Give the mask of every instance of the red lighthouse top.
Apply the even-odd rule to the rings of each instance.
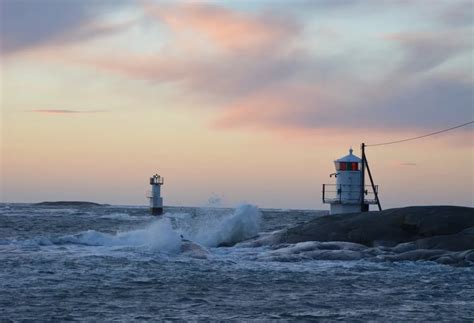
[[[360,169],[360,165],[362,161],[359,157],[353,155],[353,150],[351,147],[349,150],[349,155],[347,155],[341,158],[334,161],[336,169],[336,171],[357,171]]]

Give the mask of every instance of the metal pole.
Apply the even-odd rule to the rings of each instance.
[[[325,184],[322,184],[322,198],[324,204],[325,202]]]
[[[378,205],[379,211],[382,211],[381,205],[378,197],[378,193],[376,188],[374,184],[374,183],[370,170],[365,154],[363,156],[363,162],[366,164],[367,168],[367,169],[371,183],[374,194]]]
[[[365,181],[365,143],[362,143],[361,146],[362,163],[361,164],[361,179],[360,198],[360,211],[362,212],[364,211],[364,207]]]
[[[337,188],[337,192],[339,192],[339,204],[342,204],[342,184],[339,184],[339,188]]]

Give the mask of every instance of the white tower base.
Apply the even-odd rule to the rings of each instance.
[[[161,196],[161,185],[163,185],[164,181],[162,177],[157,174],[150,178],[150,185],[152,185],[152,189],[151,193],[149,197],[150,201],[150,213],[153,215],[162,215],[163,213],[163,199]]]
[[[332,215],[336,214],[353,213],[357,213],[361,212],[361,208],[360,204],[330,204],[330,214]],[[366,211],[368,211],[368,209],[369,205],[366,205],[367,209]]]

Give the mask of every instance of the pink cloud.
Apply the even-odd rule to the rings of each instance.
[[[199,42],[201,36],[217,48],[232,51],[241,50],[258,52],[259,49],[279,46],[284,40],[288,40],[298,33],[300,28],[293,20],[272,15],[267,16],[238,12],[220,6],[202,3],[183,3],[178,5],[164,6],[158,6],[146,1],[144,6],[145,12],[163,22],[176,34],[180,35],[187,34],[186,41]]]
[[[280,84],[255,93],[237,100],[229,105],[222,108],[221,112],[212,124],[215,128],[228,128],[254,126],[252,127],[305,128],[297,117],[305,114],[318,115],[323,119],[327,117],[327,106],[335,106],[339,104],[333,96],[332,91],[327,88],[323,90],[324,86],[320,84]],[[331,112],[337,115],[338,111],[333,111]]]
[[[350,129],[423,129],[439,126],[448,121],[456,124],[456,119],[469,115],[472,104],[472,81],[447,78],[446,75],[421,77],[419,72],[437,66],[457,53],[458,46],[463,44],[461,36],[445,44],[438,42],[439,35],[419,32],[392,34],[384,37],[401,47],[405,58],[396,71],[384,71],[384,76],[374,81],[365,81],[358,75],[352,75],[346,68],[345,60],[351,55],[331,57],[328,61],[316,56],[311,56],[309,52],[292,49],[290,44],[299,37],[299,25],[287,20],[281,22],[280,18],[270,15],[266,17],[260,14],[239,12],[215,5],[196,3],[161,6],[146,1],[143,6],[147,14],[170,28],[171,36],[159,52],[143,54],[124,52],[106,52],[83,49],[79,46],[59,46],[30,52],[31,57],[82,65],[123,75],[131,79],[144,79],[153,83],[172,82],[182,89],[183,95],[197,98],[195,106],[211,105],[217,107],[212,126],[219,129],[246,127],[265,129],[295,129],[303,131],[336,128],[341,130]],[[210,44],[216,51],[203,48]],[[46,113],[77,113],[73,112],[41,112]],[[457,113],[447,111],[448,106]]]
[[[106,53],[83,50],[80,46],[58,44],[43,48],[38,48],[24,54],[36,58],[88,66],[99,70],[110,71],[132,78],[148,80],[152,82],[176,82],[184,88],[195,94],[203,93],[206,97],[216,97],[229,102],[236,98],[240,99],[252,96],[275,83],[285,79],[302,70],[307,58],[303,51],[291,51],[289,44],[299,36],[299,26],[294,22],[271,15],[267,17],[260,14],[240,12],[215,5],[192,3],[163,6],[157,6],[150,2],[144,2],[143,7],[146,13],[169,26],[173,37],[165,44],[160,52],[148,54]],[[201,36],[218,51],[210,53],[201,47]],[[182,39],[183,34],[191,35],[192,39]],[[93,25],[94,29],[108,29],[101,26]]]

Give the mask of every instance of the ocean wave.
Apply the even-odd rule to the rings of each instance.
[[[124,220],[141,220],[144,218],[142,217],[136,216],[132,216],[127,213],[122,213],[118,212],[116,213],[106,214],[99,217],[102,219]]]
[[[218,217],[211,213],[195,218],[185,214],[167,214],[144,227],[115,233],[108,233],[95,230],[88,230],[75,234],[60,236],[44,236],[22,241],[3,241],[3,244],[18,244],[32,246],[70,245],[78,245],[96,247],[127,247],[157,251],[169,254],[183,253],[200,258],[206,257],[207,247],[216,247],[224,245],[232,245],[258,235],[260,219],[260,212],[257,207],[250,205],[241,205],[231,213]],[[99,217],[110,219],[133,220],[137,218],[126,213],[113,213]]]

